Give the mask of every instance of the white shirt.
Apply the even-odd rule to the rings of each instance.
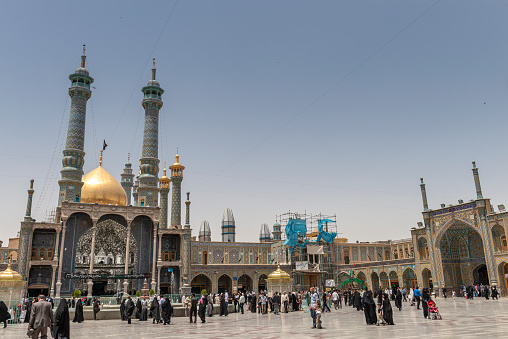
[[[337,301],[338,300],[338,296],[337,292],[333,292],[332,295],[332,299],[333,301]]]

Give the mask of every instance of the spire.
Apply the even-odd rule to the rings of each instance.
[[[475,184],[476,189],[477,199],[483,199],[479,176],[475,161],[472,162],[473,168],[472,170],[473,172]]]
[[[235,242],[236,229],[235,222],[235,221],[232,210],[228,208],[224,211],[222,221],[222,241],[225,242]]]
[[[27,221],[32,221],[31,215],[32,201],[33,197],[34,189],[33,190],[34,179],[31,179],[30,182],[30,187],[28,191],[28,196],[27,203],[26,212],[24,220]]]
[[[86,54],[85,56],[86,46],[87,45],[83,44],[83,53],[81,57],[81,68],[85,68]]]
[[[421,184],[420,183],[422,198],[424,211],[428,211],[428,205],[426,191],[425,185],[423,179],[424,178],[420,178]]]
[[[184,228],[190,228],[190,203],[191,205],[190,198],[190,192],[187,192],[187,199],[185,203],[186,205],[186,217],[185,224]]]
[[[100,158],[99,165],[101,168],[102,164],[103,154],[103,150],[101,150],[100,153]]]
[[[156,79],[156,73],[155,62],[155,58],[153,58],[153,62],[152,75],[152,79],[150,80],[155,81]]]

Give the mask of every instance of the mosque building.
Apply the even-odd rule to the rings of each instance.
[[[290,275],[294,290],[307,290],[312,286],[339,288],[354,284],[374,289],[393,286],[413,287],[417,285],[434,289],[438,293],[442,288],[458,290],[461,285],[482,284],[498,285],[504,295],[508,284],[507,212],[502,204],[496,213],[489,200],[483,197],[477,166],[473,162],[473,174],[476,190],[476,199],[433,210],[429,208],[423,178],[420,185],[423,201],[423,222],[413,228],[409,239],[350,243],[344,238],[336,238],[329,242],[323,241],[317,230],[312,227],[306,236],[311,242],[292,251],[286,243],[287,222],[278,219],[271,230],[267,223],[261,225],[258,242],[236,242],[236,220],[230,208],[224,210],[221,226],[221,242],[213,241],[209,221],[202,221],[198,232],[193,237],[190,219],[190,193],[186,193],[185,218],[182,223],[182,185],[185,167],[181,164],[178,150],[173,164],[159,176],[159,117],[164,91],[156,78],[155,60],[150,80],[141,90],[143,94],[141,104],[145,112],[142,152],[137,176],[129,158],[118,182],[107,170],[107,163],[101,150],[99,167],[85,174],[83,170],[85,155],[84,145],[87,102],[92,94],[91,85],[94,81],[86,67],[86,57],[84,47],[80,67],[68,77],[71,82],[68,93],[71,98],[70,114],[59,185],[57,212],[53,222],[38,222],[31,217],[34,182],[30,182],[25,216],[20,228],[19,239],[9,239],[17,248],[0,248],[0,263],[11,257],[14,266],[26,282],[27,293],[32,296],[42,293],[58,296],[71,295],[78,289],[89,295],[113,294],[119,292],[130,293],[141,290],[145,277],[155,293],[200,293],[203,288],[212,292],[267,289],[270,273],[275,271],[287,284]],[[301,218],[295,212],[291,218]]]

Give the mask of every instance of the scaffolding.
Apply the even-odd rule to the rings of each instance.
[[[321,285],[324,291],[326,280],[333,279],[333,270],[332,257],[333,245],[320,239],[319,245],[323,246],[323,253],[319,258],[319,264],[313,263],[313,267],[307,270],[297,269],[296,262],[305,262],[309,263],[309,256],[307,253],[307,246],[303,247],[298,246],[292,253],[288,250],[287,254],[291,259],[291,263],[293,283],[293,288],[300,291],[304,290],[308,291],[311,286],[316,286]],[[286,240],[285,228],[290,219],[300,219],[306,221],[307,229],[306,238],[310,241],[315,241],[318,236],[318,227],[319,221],[327,219],[334,221],[330,223],[325,222],[323,230],[327,232],[334,232],[338,234],[337,218],[335,214],[331,215],[319,213],[320,214],[309,214],[305,211],[304,213],[294,212],[289,211],[276,216],[276,220],[281,226],[281,237],[282,241]],[[321,282],[314,281],[309,278],[305,279],[305,274],[311,274],[316,277],[316,273],[321,276]]]

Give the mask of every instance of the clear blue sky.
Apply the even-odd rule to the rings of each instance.
[[[275,215],[289,210],[337,214],[340,232],[354,242],[407,238],[411,227],[421,220],[420,176],[425,177],[431,209],[475,197],[470,161],[477,160],[485,197],[493,198],[493,204],[508,203],[507,155],[508,61],[508,1],[438,1],[420,1],[365,1],[178,1],[168,22],[167,18],[176,1],[5,1],[0,12],[0,103],[1,107],[0,196],[0,241],[15,236],[24,215],[29,178],[35,178],[34,217],[39,220],[57,203],[57,186],[69,111],[68,76],[78,66],[83,42],[87,45],[87,67],[96,82],[87,112],[85,173],[98,166],[98,150],[104,138],[109,143],[103,166],[119,179],[129,151],[134,165],[140,157],[143,116],[141,88],[150,77],[151,58],[156,57],[158,80],[165,90],[160,122],[160,160],[172,164],[177,146],[185,169],[182,192],[191,191],[191,223],[196,235],[202,220],[210,220],[213,240],[220,240],[220,222],[224,208],[232,208],[237,221],[237,241],[257,241],[261,223],[274,224]]]

